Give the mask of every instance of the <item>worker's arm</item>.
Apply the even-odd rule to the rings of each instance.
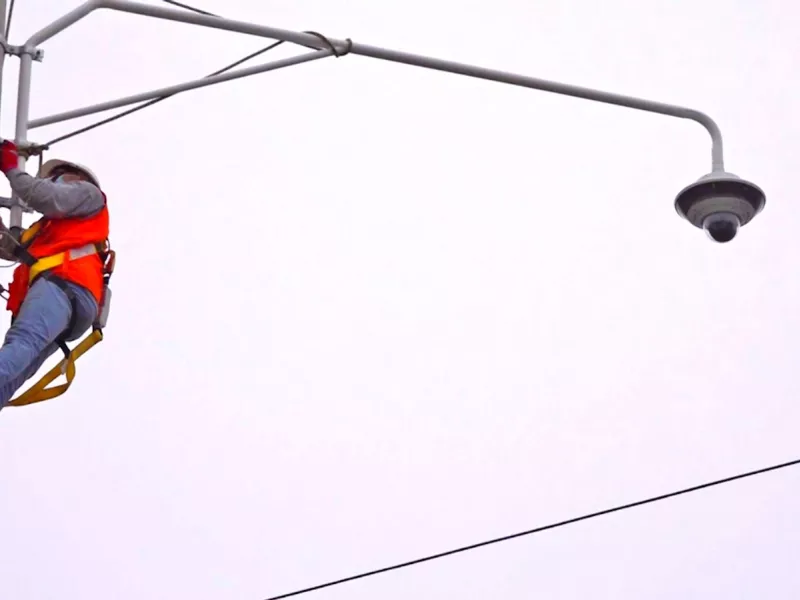
[[[97,187],[86,181],[75,181],[67,183],[57,183],[48,179],[35,178],[19,168],[13,168],[5,172],[12,190],[31,208],[47,217],[56,218],[87,216],[100,210],[104,204],[104,197]]]

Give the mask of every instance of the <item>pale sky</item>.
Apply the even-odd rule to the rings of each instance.
[[[798,457],[798,402],[800,205],[797,201],[799,9],[779,0],[487,2],[400,0],[194,0],[193,5],[242,20],[331,36],[679,104],[708,112],[722,126],[728,170],[759,184],[767,194],[766,209],[729,244],[717,245],[674,213],[676,192],[710,170],[710,139],[702,127],[687,121],[355,56],[327,59],[181,95],[111,125],[55,146],[48,154],[86,162],[97,172],[108,195],[118,262],[106,340],[79,361],[77,379],[68,394],[45,404],[0,412],[0,599],[5,600],[254,600]],[[797,599],[800,595],[799,469],[791,469],[306,595],[319,600],[559,599]],[[32,119],[205,75],[271,41],[101,10],[44,45],[45,61],[33,65]],[[77,5],[77,0],[17,0],[10,42],[16,44]],[[0,135],[12,138],[18,59],[6,59]],[[97,116],[31,131],[30,140],[41,143],[94,120]],[[308,51],[287,43],[261,61]]]

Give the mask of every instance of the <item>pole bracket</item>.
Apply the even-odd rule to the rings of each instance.
[[[44,55],[44,51],[39,48],[30,48],[23,45],[11,45],[4,41],[0,41],[0,45],[5,53],[6,54],[16,56],[30,55],[35,62],[42,62]]]
[[[23,201],[18,199],[15,197],[10,197],[0,196],[0,208],[7,208],[9,209],[14,206],[20,206],[23,212],[27,213],[31,213],[34,211],[26,205]]]
[[[31,142],[23,142],[18,145],[18,154],[27,159],[36,156],[41,156],[43,152],[49,149],[49,146],[42,144],[38,144]]]

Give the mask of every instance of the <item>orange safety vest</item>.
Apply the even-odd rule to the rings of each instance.
[[[44,271],[62,279],[84,287],[90,291],[99,305],[102,301],[104,282],[104,255],[109,234],[109,215],[106,196],[106,201],[100,212],[88,217],[42,218],[21,234],[20,243],[38,262],[32,266],[22,263],[16,268],[8,292],[7,309],[16,317],[32,282]]]

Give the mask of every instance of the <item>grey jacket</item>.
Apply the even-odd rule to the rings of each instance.
[[[33,177],[21,169],[12,169],[6,174],[12,189],[29,207],[47,217],[53,218],[80,217],[89,216],[100,211],[104,205],[104,196],[97,187],[87,181],[75,181],[67,183],[57,183],[48,179],[42,179]]]

